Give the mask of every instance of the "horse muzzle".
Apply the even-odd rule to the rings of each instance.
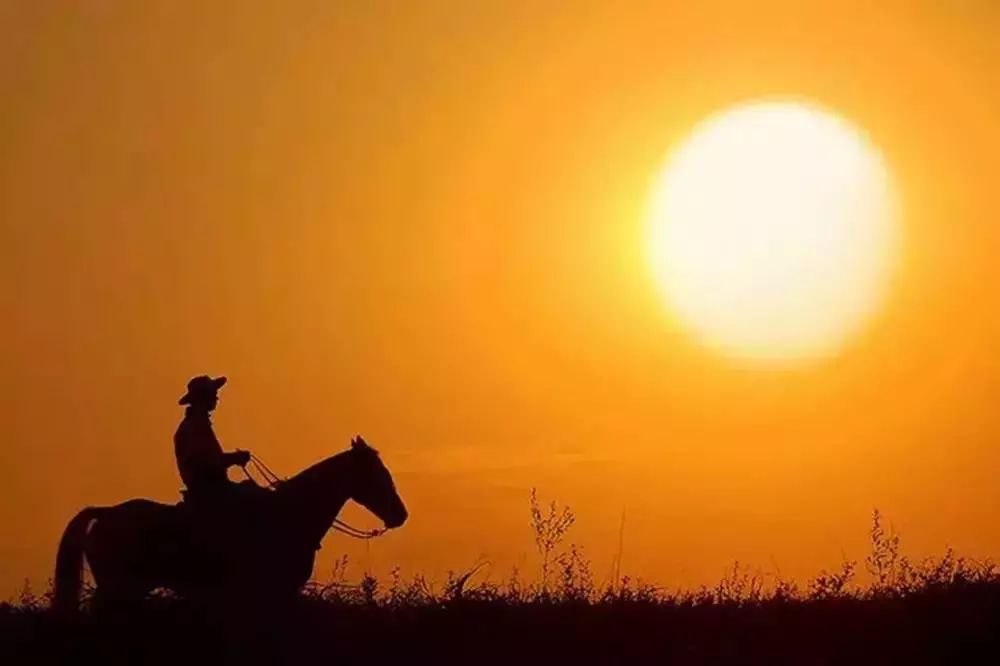
[[[394,529],[403,525],[408,518],[408,513],[405,507],[400,506],[399,510],[393,512],[383,520],[384,524],[387,529]]]

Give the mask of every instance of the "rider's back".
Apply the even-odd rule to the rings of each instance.
[[[182,479],[190,494],[208,494],[229,484],[221,446],[213,431],[209,414],[188,408],[174,435],[174,446],[177,465]]]

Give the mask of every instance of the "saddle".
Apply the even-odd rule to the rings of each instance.
[[[189,489],[180,489],[182,500],[179,504],[184,506],[227,505],[238,504],[244,502],[251,503],[263,499],[270,495],[271,491],[251,481],[244,481],[237,483],[228,482],[224,485],[195,492]]]
[[[181,529],[187,533],[191,539],[204,545],[236,545],[250,537],[260,520],[271,491],[252,482],[243,482],[195,492],[188,489],[181,490],[182,501],[177,504]]]

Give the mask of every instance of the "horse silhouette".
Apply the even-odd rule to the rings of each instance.
[[[185,504],[168,505],[138,498],[114,506],[85,508],[72,518],[64,532],[57,552],[53,606],[56,610],[75,611],[79,605],[84,555],[89,564],[98,600],[127,601],[141,599],[155,588],[165,588],[190,597],[237,599],[252,591],[254,600],[289,598],[310,578],[318,546],[349,498],[357,502],[381,519],[387,529],[401,526],[409,516],[389,472],[376,450],[357,438],[351,448],[311,466],[271,491],[261,490],[258,497],[220,515]]]

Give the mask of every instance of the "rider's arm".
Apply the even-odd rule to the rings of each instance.
[[[238,450],[230,452],[224,452],[222,455],[222,459],[223,465],[227,468],[233,466],[241,466],[246,464],[249,460],[249,453],[245,451]]]
[[[197,422],[184,422],[179,429],[175,441],[176,450],[179,466],[188,469],[193,476],[199,476],[204,472],[217,469],[224,464],[224,455],[215,438],[210,426]]]

